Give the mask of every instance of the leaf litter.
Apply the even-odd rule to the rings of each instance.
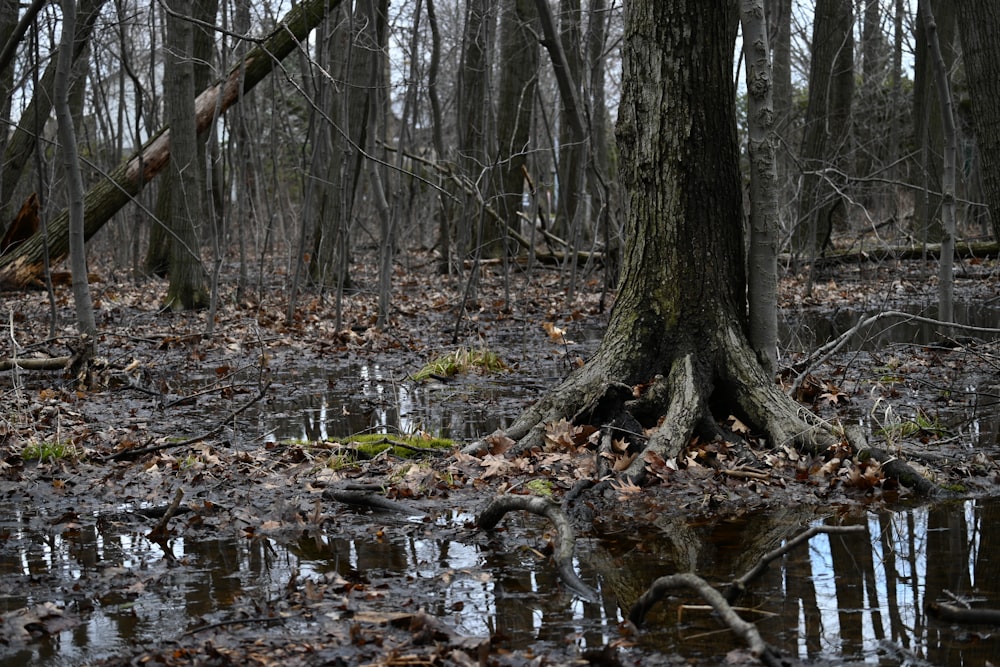
[[[184,498],[168,525],[164,541],[226,535],[291,544],[335,531],[374,541],[417,529],[455,536],[471,529],[441,518],[463,515],[498,494],[542,493],[535,480],[547,480],[544,492],[559,502],[594,480],[601,457],[618,473],[636,456],[622,438],[601,452],[602,424],[548,423],[543,450],[509,456],[514,443],[500,432],[487,436],[488,453],[406,457],[389,450],[364,459],[345,442],[349,432],[305,441],[273,441],[260,432],[259,419],[274,395],[302,393],[298,378],[360,361],[416,370],[454,346],[454,320],[448,288],[427,269],[396,286],[398,308],[385,331],[375,331],[373,295],[346,295],[344,328],[334,331],[330,300],[309,296],[287,320],[279,286],[232,305],[216,337],[203,336],[205,313],[158,313],[145,285],[104,284],[98,353],[86,378],[18,371],[3,390],[5,412],[0,422],[0,503],[30,507],[54,531],[77,531],[107,520],[152,529],[178,489]],[[431,600],[410,597],[405,577],[346,579],[335,572],[294,576],[267,599],[241,598],[208,617],[193,620],[182,637],[163,637],[158,646],[131,647],[94,664],[310,664],[453,665],[519,664],[539,658],[529,649],[505,649],[502,636],[464,636],[447,618],[425,611]],[[568,506],[580,536],[635,528],[650,515],[728,516],[788,503],[830,506],[896,499],[905,494],[872,459],[858,460],[847,443],[815,458],[766,442],[735,415],[720,426],[727,437],[709,441],[694,439],[676,461],[642,452],[653,485],[640,487],[613,476],[606,479],[607,491]],[[593,350],[597,339],[579,336],[586,326],[599,331],[606,316],[599,312],[596,280],[571,310],[561,302],[560,276],[546,272],[522,278],[516,303],[496,309],[502,280],[485,280],[459,327],[467,349],[494,351],[506,367],[504,383],[524,386],[513,398],[497,399],[490,409],[512,418],[552,382],[533,375],[541,360],[565,375]],[[952,349],[917,346],[838,355],[816,369],[799,399],[830,421],[876,415],[888,423],[884,406],[894,404],[897,416],[918,399],[926,415],[938,413],[943,389],[998,362],[996,343],[983,342]],[[4,612],[0,626],[0,650],[44,641],[84,622],[100,600],[133,601],[159,582],[169,565],[167,556],[144,571],[110,567],[68,606],[65,596],[39,581],[31,604]],[[59,292],[59,335],[48,338],[45,297],[35,293],[7,295],[13,329],[2,356],[58,356],[73,335],[69,294]],[[949,465],[927,466],[928,473],[977,493],[995,492],[998,479],[993,453],[948,449],[947,431],[921,427],[915,444],[947,453]],[[793,279],[782,285],[785,309],[864,307],[882,297],[873,290],[843,288],[850,275],[823,284],[806,299]],[[551,664],[586,659],[577,648],[546,646]],[[919,293],[919,282],[901,280],[892,293],[908,300]],[[163,447],[130,461],[115,455],[152,446]],[[488,376],[447,380],[488,386]],[[486,577],[488,570],[440,575]],[[376,496],[390,503],[382,507],[362,504]]]

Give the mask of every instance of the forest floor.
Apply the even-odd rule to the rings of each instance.
[[[467,286],[457,278],[440,278],[430,256],[411,258],[394,279],[393,313],[383,331],[376,331],[373,264],[359,262],[353,276],[363,290],[344,296],[342,326],[335,327],[335,296],[303,293],[290,321],[281,270],[240,298],[224,286],[214,334],[205,335],[207,312],[175,313],[156,310],[166,290],[164,281],[114,281],[111,272],[92,286],[101,336],[85,375],[9,369],[0,376],[0,506],[31,508],[27,524],[50,535],[69,534],[101,521],[123,522],[165,542],[224,534],[288,543],[335,526],[340,533],[373,540],[396,524],[377,512],[394,508],[425,517],[419,529],[431,534],[446,516],[473,514],[500,493],[540,493],[560,502],[594,472],[594,430],[565,423],[551,424],[546,451],[506,459],[502,435],[492,438],[493,452],[478,458],[451,449],[407,458],[390,454],[349,462],[356,451],[340,434],[304,441],[275,441],[257,426],[268,407],[307,391],[301,379],[363,363],[413,371],[447,351],[488,349],[506,361],[503,395],[484,397],[482,410],[509,421],[547,389],[552,372],[566,374],[594,349],[605,321],[598,277],[585,276],[568,304],[565,273],[541,267],[503,277],[501,265],[485,266],[461,319],[456,311]],[[405,577],[380,582],[331,576],[292,578],[265,602],[240,598],[223,614],[192,620],[189,633],[129,647],[94,660],[101,665],[341,665],[690,664],[677,654],[649,654],[625,629],[602,650],[581,651],[570,642],[545,651],[505,647],[503,636],[466,637],[425,608]],[[1000,419],[1000,344],[996,335],[964,331],[916,344],[879,339],[901,324],[887,319],[809,372],[798,397],[826,420],[863,423],[878,441],[954,493],[970,496],[1000,496],[997,430]],[[625,531],[654,514],[718,518],[790,504],[824,507],[895,503],[914,497],[871,462],[854,460],[846,449],[812,461],[786,448],[768,448],[734,416],[725,425],[770,467],[750,470],[722,443],[693,442],[680,463],[652,462],[649,488],[621,484],[565,507],[579,538],[612,526]],[[808,296],[801,276],[788,276],[780,284],[784,340],[782,384],[789,386],[802,367],[790,370],[830,335],[823,327],[884,310],[922,311],[936,303],[934,264],[849,265],[824,271]],[[111,568],[101,576],[81,577],[72,591],[54,590],[51,577],[30,577],[32,603],[0,615],[0,655],[14,655],[86,621],[114,589],[121,600],[138,595],[179,561],[136,569]],[[52,307],[45,291],[2,295],[9,326],[0,341],[0,359],[64,356],[75,338],[69,288],[55,288],[55,332],[50,331]],[[962,264],[956,279],[956,302],[967,311],[1000,311],[1000,266],[990,261]],[[487,393],[493,376],[472,372],[436,381]],[[23,549],[23,536],[0,525],[0,553]],[[0,592],[25,586],[23,571],[0,569]],[[368,604],[377,597],[406,600],[392,613]],[[471,519],[439,528],[443,533],[476,532]],[[390,504],[365,506],[374,495]]]

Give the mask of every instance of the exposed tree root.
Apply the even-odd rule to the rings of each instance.
[[[744,335],[734,322],[721,322],[693,351],[677,351],[662,376],[657,363],[639,364],[620,360],[622,351],[604,347],[585,365],[523,414],[505,433],[517,443],[507,454],[513,457],[544,446],[546,425],[568,417],[574,424],[589,424],[603,430],[597,456],[599,477],[611,475],[607,457],[615,438],[629,441],[629,454],[637,454],[622,474],[634,484],[643,481],[650,456],[671,459],[682,453],[696,433],[707,442],[723,435],[716,424],[733,414],[763,436],[768,447],[791,447],[813,456],[828,456],[832,449],[844,447],[845,436],[835,426],[820,419],[781,390],[759,364]],[[857,456],[875,458],[882,466],[883,474],[925,496],[935,495],[940,489],[905,463],[876,448],[869,447],[860,431],[852,432],[848,439]],[[466,453],[483,453],[487,447],[483,441],[466,448]]]
[[[751,653],[766,665],[779,667],[785,664],[776,649],[768,646],[760,635],[755,625],[741,618],[723,596],[701,577],[692,572],[659,577],[631,608],[629,612],[629,620],[637,626],[641,625],[646,614],[653,605],[668,594],[673,588],[689,588],[698,593],[715,611],[729,628],[746,643]]]
[[[488,531],[495,527],[507,512],[513,510],[523,510],[549,519],[558,531],[558,544],[553,555],[560,576],[567,587],[586,601],[595,602],[599,600],[598,592],[582,581],[574,569],[572,563],[575,545],[574,532],[566,516],[556,504],[548,499],[536,496],[506,495],[494,499],[477,517],[476,524],[482,529]]]

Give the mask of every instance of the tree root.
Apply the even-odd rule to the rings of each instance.
[[[558,544],[553,555],[560,576],[567,587],[586,601],[595,602],[600,599],[597,591],[582,581],[572,565],[575,543],[574,532],[566,516],[558,505],[548,499],[536,496],[504,495],[493,500],[476,518],[477,527],[487,531],[492,530],[509,510],[523,510],[549,519],[558,531]]]

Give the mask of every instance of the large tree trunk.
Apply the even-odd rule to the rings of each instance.
[[[592,359],[523,415],[506,433],[519,441],[518,451],[541,444],[545,423],[568,417],[579,423],[630,425],[613,436],[652,428],[646,447],[666,458],[680,454],[696,429],[713,436],[717,428],[711,416],[737,415],[766,432],[773,444],[830,444],[833,436],[805,421],[797,404],[779,390],[759,364],[747,340],[748,322],[744,265],[742,198],[738,161],[732,58],[738,14],[736,1],[688,2],[681,0],[636,0],[626,5],[626,38],[623,53],[623,86],[618,125],[621,174],[628,198],[623,275],[620,292],[602,343]],[[626,473],[636,479],[644,474],[644,456],[638,456]]]
[[[202,131],[220,114],[239,101],[241,94],[249,91],[269,73],[275,65],[291,53],[328,12],[340,4],[340,0],[306,0],[293,8],[279,25],[244,60],[233,67],[226,78],[202,92],[195,102],[197,128]],[[85,197],[85,235],[88,240],[150,180],[164,169],[170,158],[169,129],[164,129],[145,143],[141,149],[89,190]],[[25,286],[35,282],[43,269],[46,240],[51,263],[62,260],[68,254],[68,211],[63,211],[48,224],[48,239],[38,232],[9,253],[0,256],[0,285],[15,287]]]
[[[1000,97],[1000,62],[996,59],[1000,50],[1000,5],[994,0],[960,0],[956,5],[958,12],[959,28],[978,147],[983,167],[982,171],[986,197],[990,210],[994,238],[1000,242],[1000,109],[995,105]]]

